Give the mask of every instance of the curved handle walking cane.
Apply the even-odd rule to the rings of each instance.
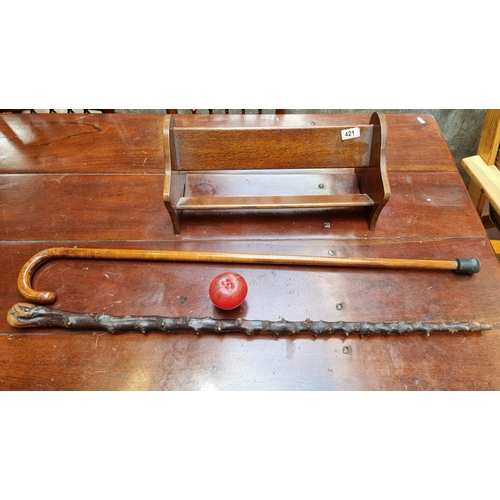
[[[479,272],[481,267],[479,259],[469,258],[450,260],[429,260],[407,259],[335,257],[292,255],[215,252],[179,251],[117,249],[53,247],[42,251],[36,254],[28,260],[21,270],[18,279],[18,289],[23,297],[33,302],[43,304],[52,303],[55,299],[55,293],[48,291],[37,291],[32,288],[31,281],[33,274],[41,265],[49,260],[57,258],[88,259],[133,260],[219,263],[243,263],[289,265],[388,268],[411,269],[450,270],[460,274],[473,274]]]

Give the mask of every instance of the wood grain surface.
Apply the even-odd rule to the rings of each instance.
[[[362,209],[294,210],[277,213],[184,213],[181,235],[174,235],[162,198],[163,186],[162,115],[0,115],[0,389],[8,390],[500,390],[500,267],[441,132],[432,116],[402,115],[388,115],[387,167],[392,195],[373,232],[368,230]],[[5,316],[12,305],[23,300],[17,289],[17,277],[24,263],[38,251],[59,246],[200,251],[215,251],[426,259],[479,258],[483,269],[476,275],[464,276],[441,270],[408,270],[348,268],[298,268],[291,266],[236,264],[229,269],[243,274],[250,287],[246,302],[235,311],[220,312],[211,304],[207,291],[212,278],[229,267],[219,263],[210,264],[58,259],[44,264],[32,278],[36,288],[56,291],[54,307],[79,312],[107,312],[111,314],[215,316],[260,319],[372,321],[486,321],[496,326],[491,332],[462,334],[412,334],[365,337],[341,335],[316,339],[308,334],[275,339],[270,336],[167,334],[80,332],[40,329],[19,332],[8,324]],[[249,172],[236,179],[223,173],[208,178],[200,173],[187,188],[199,195],[229,194],[235,181],[252,195],[263,195],[281,183],[286,193],[303,179],[292,174],[277,178]],[[282,115],[279,120],[314,120],[325,125],[351,124],[356,117],[365,122],[369,115]],[[239,115],[219,115],[216,119],[238,127]],[[328,182],[324,172],[318,172],[305,183]],[[177,115],[176,120],[208,120],[203,115]],[[266,115],[244,115],[258,123],[265,123]],[[331,190],[346,188],[326,185]]]

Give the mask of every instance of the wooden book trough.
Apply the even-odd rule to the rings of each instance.
[[[389,198],[390,191],[386,168],[386,123],[384,115],[373,112],[369,124],[353,124],[348,126],[322,125],[307,120],[305,114],[279,118],[274,115],[255,116],[249,115],[222,117],[214,115],[199,116],[187,115],[165,115],[163,137],[165,165],[164,202],[170,215],[175,233],[181,232],[181,215],[183,211],[230,210],[328,209],[338,207],[364,207],[369,229],[374,231],[379,214]],[[258,174],[261,184],[252,190],[247,187]],[[317,182],[318,178],[331,180]]]

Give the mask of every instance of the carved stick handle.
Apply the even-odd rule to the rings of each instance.
[[[332,322],[306,320],[301,322],[281,320],[273,321],[230,319],[150,316],[115,316],[99,313],[76,313],[23,303],[17,303],[9,311],[7,317],[9,324],[16,328],[41,327],[54,327],[75,330],[104,330],[111,333],[130,332],[140,332],[145,333],[151,331],[173,333],[209,333],[213,334],[242,333],[249,335],[267,333],[272,335],[309,333],[315,336],[342,333],[346,335],[357,332],[361,335],[420,332],[427,336],[433,332],[446,332],[450,333],[475,332],[493,329],[491,324],[472,322],[346,322],[342,321]]]
[[[176,261],[192,262],[239,263],[317,266],[421,269],[450,270],[460,273],[472,274],[480,271],[480,261],[475,259],[437,260],[399,259],[383,258],[362,258],[322,256],[238,253],[218,252],[176,251],[118,249],[88,248],[74,248],[56,247],[44,250],[34,255],[22,268],[18,278],[18,290],[25,299],[38,303],[52,303],[55,299],[55,293],[48,291],[35,291],[31,285],[31,278],[37,268],[50,259],[59,258],[130,260]]]

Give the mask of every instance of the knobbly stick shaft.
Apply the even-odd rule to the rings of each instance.
[[[287,321],[283,319],[278,321],[271,321],[236,319],[219,319],[208,317],[202,318],[147,316],[115,316],[98,313],[76,313],[23,303],[17,303],[8,311],[7,319],[10,325],[17,328],[40,327],[52,327],[76,330],[104,330],[111,333],[130,332],[140,332],[193,333],[197,334],[208,333],[215,334],[242,333],[248,335],[267,333],[276,337],[282,334],[294,334],[331,335],[341,333],[348,335],[352,333],[363,335],[421,332],[426,336],[434,332],[458,333],[467,332],[477,332],[493,329],[491,324],[472,322],[348,322],[339,321],[331,322],[306,320],[302,322]]]
[[[36,269],[49,260],[56,258],[128,260],[139,260],[218,263],[240,263],[316,266],[387,268],[414,269],[449,270],[463,274],[473,274],[479,272],[481,266],[478,259],[432,260],[377,258],[357,258],[345,257],[262,254],[218,252],[142,250],[87,248],[74,248],[57,247],[44,250],[34,255],[23,267],[18,278],[18,290],[25,299],[44,304],[54,302],[55,294],[49,291],[35,291],[31,285],[31,279]]]

